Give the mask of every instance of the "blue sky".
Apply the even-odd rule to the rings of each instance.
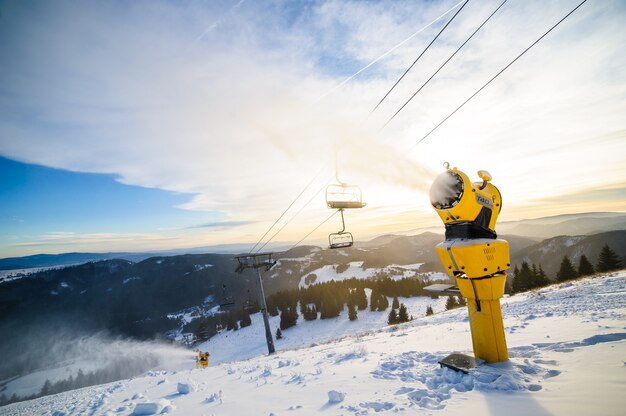
[[[314,196],[332,174],[336,158],[343,180],[361,185],[368,207],[349,216],[350,231],[362,238],[438,224],[427,197],[429,185],[446,160],[471,174],[480,169],[490,170],[506,201],[502,221],[584,211],[626,211],[623,195],[626,188],[626,58],[625,3],[619,0],[587,3],[419,146],[407,152],[417,140],[579,2],[510,0],[478,34],[385,130],[379,127],[498,5],[500,0],[471,0],[444,34],[373,115],[371,109],[458,7],[459,1],[276,1],[269,2],[237,1],[183,3],[167,1],[103,2],[38,1],[32,2],[0,2],[0,55],[7,57],[0,68],[0,166],[2,173],[0,220],[0,257],[48,252],[168,249],[227,243],[254,243],[312,178],[312,184],[293,208],[302,212],[276,239],[295,242],[328,216],[322,195]],[[331,221],[310,238],[319,239],[339,226]],[[366,67],[362,73],[344,83],[347,77]]]
[[[178,209],[174,206],[187,202],[191,196],[160,190],[124,185],[116,181],[114,175],[77,173],[35,165],[21,163],[0,157],[0,198],[4,202],[0,207],[1,228],[9,235],[17,236],[70,230],[81,233],[94,232],[133,232],[199,225],[210,216],[206,213]]]

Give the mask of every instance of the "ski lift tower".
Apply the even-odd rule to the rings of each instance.
[[[234,258],[239,262],[235,272],[241,273],[249,268],[257,269],[257,277],[256,282],[261,310],[264,322],[268,352],[269,354],[273,354],[275,350],[273,339],[269,323],[265,298],[261,276],[261,269],[264,268],[267,272],[277,263],[272,258],[273,253],[259,253],[255,254],[251,254],[238,256]]]

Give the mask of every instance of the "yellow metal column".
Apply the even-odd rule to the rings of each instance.
[[[476,279],[457,277],[456,281],[462,295],[467,301],[473,348],[475,357],[482,359],[489,363],[507,361],[508,355],[500,303],[506,281],[506,274],[502,273],[489,277]]]

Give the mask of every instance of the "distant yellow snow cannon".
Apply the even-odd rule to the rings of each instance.
[[[198,356],[196,359],[196,368],[207,368],[208,366],[208,359],[210,355],[208,352],[206,352],[198,351]]]
[[[490,183],[492,177],[487,171],[478,171],[481,182],[472,183],[467,175],[456,168],[452,168],[446,163],[446,171],[436,178],[430,190],[431,203],[445,225],[445,241],[436,246],[437,253],[448,274],[456,279],[457,287],[438,288],[448,294],[455,291],[467,299],[474,354],[478,358],[490,363],[508,361],[508,354],[499,299],[503,296],[506,282],[506,271],[510,264],[508,241],[497,239],[495,224],[502,207],[501,195],[498,189]],[[447,365],[445,358],[440,364]],[[459,354],[453,354],[458,359]]]

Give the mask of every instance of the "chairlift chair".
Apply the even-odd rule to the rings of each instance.
[[[233,297],[231,296],[227,296],[226,290],[226,286],[224,283],[223,288],[223,295],[219,305],[221,309],[229,309],[233,307],[235,303]]]
[[[255,310],[256,306],[254,302],[250,293],[250,291],[248,288],[247,294],[247,298],[244,302],[243,309],[247,311]]]
[[[329,249],[347,248],[352,246],[354,241],[351,232],[341,232],[333,233],[329,235]]]
[[[352,247],[353,243],[353,237],[351,233],[346,231],[343,209],[338,209],[341,214],[342,225],[342,229],[335,233],[331,233],[329,236],[329,248],[331,249]]]
[[[366,205],[362,200],[362,194],[361,190],[358,186],[350,185],[343,183],[331,184],[326,189],[326,200],[328,208],[333,209],[351,209],[362,208]]]

